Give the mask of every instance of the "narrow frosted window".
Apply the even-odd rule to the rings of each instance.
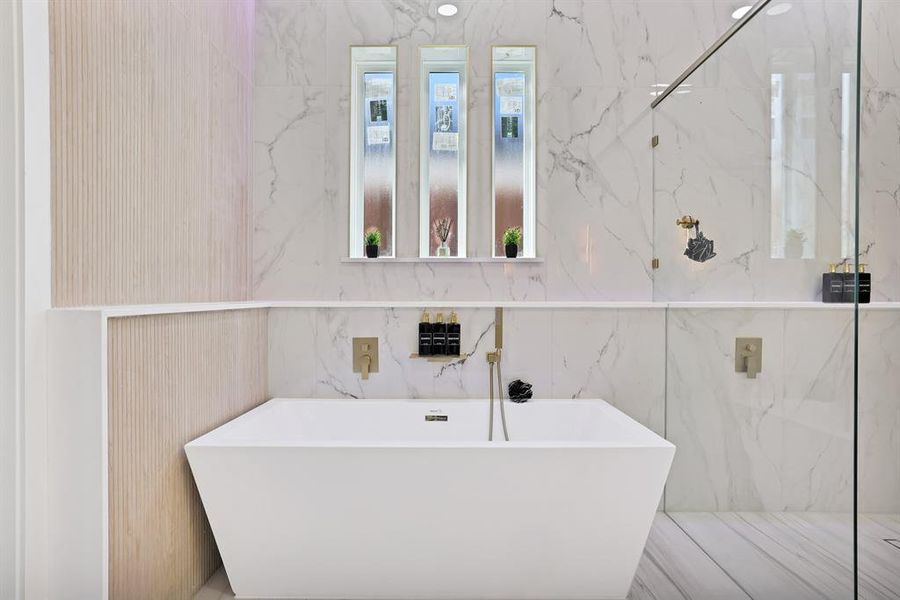
[[[535,257],[535,170],[534,47],[494,47],[493,52],[493,227],[493,256],[504,256],[503,233],[510,228],[519,228],[522,233],[520,256]]]
[[[420,79],[422,87],[420,106],[420,256],[428,256],[466,257],[466,138],[467,98],[466,89],[467,49],[463,47],[424,47],[420,49]]]
[[[351,83],[351,140],[350,257],[362,257],[364,250],[364,233],[374,227],[381,233],[380,256],[394,257],[396,177],[396,49],[392,47],[353,47],[351,51],[353,77]]]
[[[364,231],[375,226],[382,234],[382,245],[379,251],[388,256],[393,255],[394,165],[394,74],[389,72],[372,72],[364,74],[365,96],[362,119],[365,123],[363,192],[364,198]]]

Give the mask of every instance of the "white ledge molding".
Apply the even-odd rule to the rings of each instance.
[[[242,310],[289,308],[310,309],[414,308],[422,309],[441,308],[492,308],[499,307],[511,309],[585,309],[608,310],[635,309],[661,309],[697,310],[714,309],[749,310],[853,310],[854,304],[832,304],[817,302],[682,302],[609,301],[473,301],[448,299],[412,301],[372,300],[351,301],[335,300],[287,301],[263,301],[132,305],[90,306],[52,309],[51,312],[95,313],[102,318],[113,318],[151,315]],[[876,310],[900,310],[900,302],[877,302],[859,305],[861,311]]]
[[[495,257],[381,257],[372,259],[364,257],[345,257],[341,259],[341,263],[350,264],[380,264],[409,263],[488,263],[514,264],[516,263],[531,264],[538,264],[546,262],[543,257],[519,257],[515,258]]]

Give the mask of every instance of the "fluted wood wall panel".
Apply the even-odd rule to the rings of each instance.
[[[53,295],[56,306],[104,304],[240,300],[249,298],[250,264],[249,180],[251,132],[253,0],[50,0],[53,230]]]
[[[184,444],[266,400],[267,311],[259,310],[148,316],[110,319],[108,332],[109,448],[109,584],[110,599],[190,599],[221,564],[183,449]]]
[[[0,598],[15,598],[17,591],[17,488],[19,389],[19,321],[18,288],[20,195],[18,181],[21,164],[19,148],[20,132],[20,61],[19,11],[16,2],[0,2]]]

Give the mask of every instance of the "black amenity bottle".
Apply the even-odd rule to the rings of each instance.
[[[430,322],[430,314],[424,310],[418,327],[418,354],[421,356],[430,356],[432,353],[432,343],[433,339],[432,334],[432,329],[433,325]]]
[[[459,356],[461,347],[461,327],[455,312],[451,312],[448,325],[447,326],[447,354],[451,356]]]
[[[843,302],[843,289],[844,283],[843,278],[843,274],[837,272],[837,264],[829,264],[829,272],[823,273],[822,280],[822,302],[827,303],[838,303]]]
[[[853,270],[853,266],[849,261],[844,263],[844,271],[842,275],[843,279],[843,286],[842,303],[853,303],[855,298],[856,274]]]
[[[447,355],[447,326],[444,322],[443,313],[437,313],[435,322],[432,326],[432,355]]]
[[[871,303],[871,273],[865,272],[866,264],[861,263],[859,266],[859,270],[857,275],[858,279],[859,292],[858,301],[860,304]]]

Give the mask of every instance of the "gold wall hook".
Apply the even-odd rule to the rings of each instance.
[[[685,229],[690,229],[696,226],[700,221],[695,219],[691,216],[687,215],[676,220],[676,224]]]

